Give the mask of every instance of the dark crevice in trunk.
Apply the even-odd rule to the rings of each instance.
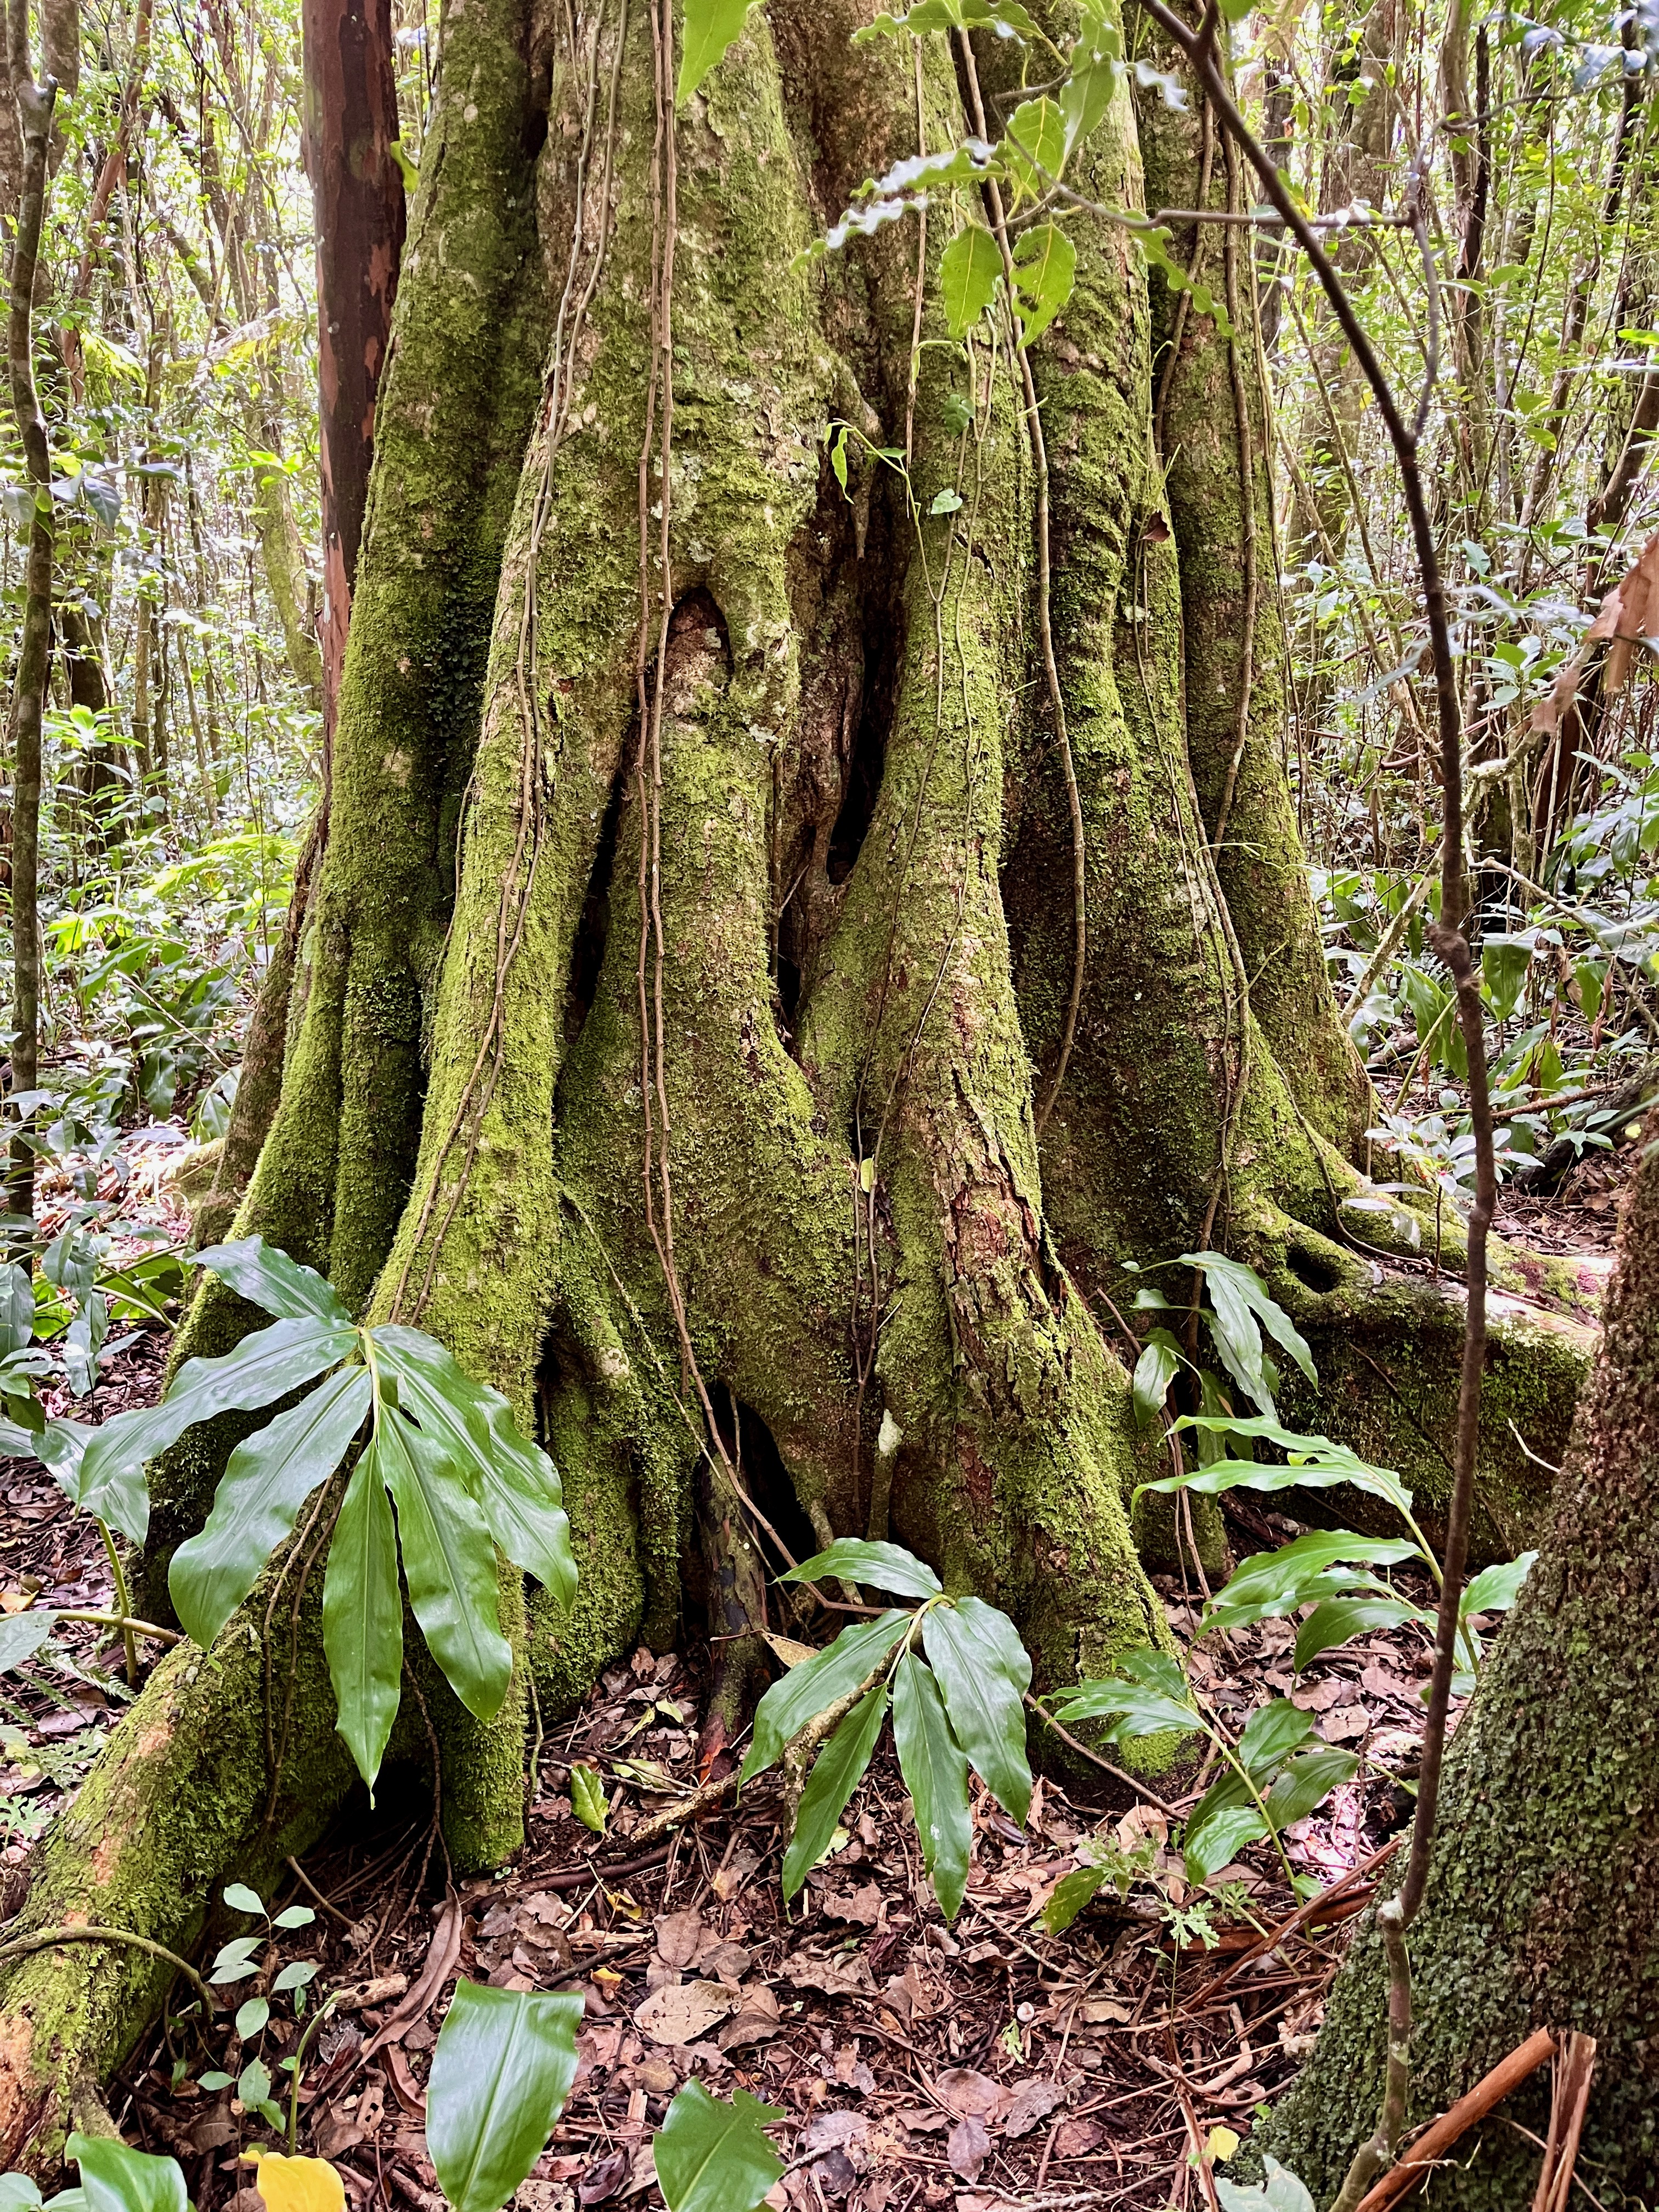
[[[763,1531],[755,1533],[769,1575],[775,1577],[820,1548],[811,1524],[799,1502],[793,1482],[769,1427],[757,1413],[740,1401],[734,1401],[726,1385],[715,1382],[710,1394],[717,1425],[744,1490],[787,1546],[792,1558],[785,1558]]]
[[[609,934],[611,918],[610,894],[616,859],[619,819],[629,782],[627,764],[633,757],[636,738],[631,730],[622,750],[622,763],[611,783],[573,946],[562,1014],[562,1030],[567,1055],[574,1052],[596,994]]]

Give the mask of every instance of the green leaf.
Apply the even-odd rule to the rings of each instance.
[[[1288,1763],[1266,1797],[1267,1809],[1275,1828],[1282,1832],[1311,1813],[1334,1789],[1351,1779],[1360,1764],[1355,1754],[1339,1749],[1324,1747],[1297,1754]]]
[[[350,1328],[353,1318],[325,1278],[256,1236],[185,1255],[187,1264],[209,1269],[219,1275],[240,1296],[277,1318],[314,1319]]]
[[[1212,1784],[1188,1819],[1183,1835],[1183,1865],[1189,1882],[1200,1886],[1232,1859],[1240,1850],[1267,1833],[1268,1824],[1237,1774],[1228,1769]]]
[[[1049,222],[1029,229],[1020,239],[1013,252],[1015,292],[1014,307],[1021,325],[1020,347],[1029,345],[1048,326],[1068,302],[1075,281],[1076,252],[1071,238],[1056,224]]]
[[[523,2182],[546,2144],[569,2094],[577,2069],[576,2037],[584,2011],[580,1995],[516,1991],[477,1985],[461,1979],[437,2038],[428,2088],[427,2143],[440,2185],[455,2212],[498,2212]]]
[[[238,2008],[234,2017],[235,2033],[240,2039],[246,2041],[263,2030],[270,2019],[270,2007],[268,2000],[261,1996],[247,2000]]]
[[[1342,1530],[1318,1530],[1275,1551],[1248,1557],[1206,1610],[1206,1624],[1241,1625],[1261,1619],[1281,1617],[1324,1596],[1339,1594],[1330,1578],[1332,1570],[1343,1569],[1343,1579],[1355,1580],[1351,1570],[1362,1565],[1394,1564],[1419,1555],[1418,1547],[1410,1540],[1361,1537]]]
[[[1067,158],[1092,131],[1104,115],[1117,87],[1121,58],[1121,39],[1118,27],[1101,13],[1085,10],[1080,35],[1072,48],[1066,80],[1058,96],[1066,126],[1065,152]]]
[[[1219,1253],[1202,1252],[1181,1255],[1181,1264],[1201,1267],[1214,1312],[1212,1333],[1223,1364],[1265,1413],[1273,1413],[1272,1397],[1261,1361],[1261,1328],[1292,1358],[1310,1382],[1317,1383],[1317,1374],[1309,1346],[1253,1269]]]
[[[396,1408],[382,1403],[368,1450],[397,1509],[398,1540],[410,1603],[434,1657],[466,1708],[479,1720],[489,1720],[499,1711],[511,1679],[512,1650],[500,1631],[497,1569],[489,1533],[478,1504],[452,1462]]]
[[[282,1968],[276,1977],[271,1985],[273,1995],[304,1989],[316,1976],[320,1968],[317,1961],[304,1960],[292,1962]]]
[[[278,1545],[289,1535],[306,1498],[332,1474],[371,1407],[372,1386],[367,1370],[356,1365],[337,1371],[301,1402],[236,1446],[204,1528],[176,1550],[168,1570],[168,1588],[181,1624],[197,1643],[207,1648],[248,1593]]]
[[[256,2109],[264,2106],[270,2098],[272,2078],[269,2069],[261,2060],[255,2057],[244,2065],[237,2083],[237,2094],[244,2104]]]
[[[1167,1655],[1143,1646],[1123,1656],[1111,1677],[1082,1680],[1056,1711],[1059,1720],[1106,1719],[1108,1741],[1127,1741],[1169,1730],[1186,1735],[1202,1731],[1205,1724],[1188,1701],[1186,1682],[1176,1662]]]
[[[14,2172],[0,2174],[0,2212],[32,2212],[42,2203],[39,2185],[27,2174]]]
[[[604,1834],[608,1822],[608,1804],[599,1778],[595,1769],[577,1763],[569,1769],[573,1809],[578,1819],[593,1832]]]
[[[682,57],[676,92],[677,106],[684,103],[722,59],[744,28],[750,0],[684,0],[682,21]]]
[[[842,1539],[778,1579],[785,1583],[802,1583],[835,1577],[894,1594],[923,1599],[941,1595],[943,1586],[930,1568],[909,1552],[890,1543]]]
[[[263,1916],[264,1912],[264,1902],[258,1894],[248,1885],[238,1882],[228,1885],[222,1893],[222,1901],[234,1911]]]
[[[1168,1329],[1158,1328],[1150,1333],[1135,1367],[1133,1378],[1133,1397],[1137,1419],[1144,1426],[1155,1421],[1164,1408],[1170,1383],[1186,1359],[1182,1347]],[[1141,1486],[1162,1489],[1173,1486],[1173,1482]],[[1174,1478],[1175,1484],[1191,1478]]]
[[[1463,1592],[1460,1605],[1460,1619],[1487,1613],[1508,1611],[1513,1605],[1538,1555],[1535,1550],[1524,1553],[1513,1561],[1490,1565],[1472,1579]]]
[[[894,1731],[902,1778],[910,1796],[924,1863],[945,1919],[954,1919],[962,1905],[972,1842],[965,1757],[951,1730],[933,1671],[907,1651],[901,1658],[895,1674]]]
[[[207,1978],[211,1984],[217,1985],[248,1978],[258,1971],[256,1955],[264,1939],[262,1935],[233,1939],[222,1947],[215,1959]]]
[[[0,1616],[0,1674],[9,1672],[32,1656],[52,1633],[58,1616],[52,1609],[31,1609],[16,1614]]]
[[[1033,39],[1036,33],[1031,18],[1018,0],[920,0],[899,18],[884,11],[871,24],[852,33],[854,45],[884,36],[919,35],[933,30],[986,28],[1003,36]]]
[[[324,1646],[337,1703],[337,1729],[372,1794],[398,1706],[403,1657],[402,1601],[398,1577],[396,1534],[380,1458],[372,1444],[361,1457],[348,1486],[330,1547],[324,1581],[322,1617]]]
[[[1269,2155],[1263,2161],[1267,2179],[1263,2185],[1239,2185],[1218,2175],[1213,2178],[1222,2212],[1316,2212],[1315,2201],[1299,2179]]]
[[[142,1542],[148,1530],[148,1496],[143,1477],[144,1464],[172,1444],[188,1427],[227,1412],[258,1409],[301,1387],[346,1359],[356,1347],[357,1331],[348,1326],[312,1319],[289,1318],[252,1333],[222,1358],[190,1359],[177,1373],[161,1406],[121,1413],[92,1432],[82,1454],[71,1497],[82,1510],[105,1519],[136,1542]]]
[[[939,264],[939,284],[950,337],[960,339],[991,305],[1002,270],[1000,251],[991,232],[971,222],[955,236],[945,247]]]
[[[828,1851],[840,1814],[867,1768],[888,1705],[887,1685],[880,1683],[872,1689],[843,1718],[818,1753],[801,1795],[793,1831],[784,1860],[781,1880],[784,1899],[792,1899],[803,1886],[807,1874]]]
[[[1015,189],[1015,205],[1022,195],[1040,199],[1060,177],[1066,154],[1065,115],[1058,102],[1045,95],[1022,102],[1009,119],[1001,151]]]
[[[276,1929],[286,1931],[313,1924],[317,1917],[313,1909],[302,1905],[295,1905],[288,1907],[276,1916],[272,1924]]]
[[[1277,1698],[1254,1711],[1237,1747],[1238,1757],[1257,1785],[1291,1753],[1300,1748],[1315,1732],[1312,1717],[1285,1698]]]
[[[33,1340],[35,1315],[34,1291],[28,1268],[15,1261],[0,1269],[0,1358],[27,1352]]]
[[[77,2163],[88,2212],[188,2212],[185,2177],[176,2159],[144,2154],[112,2137],[91,2137],[77,2132],[69,2137],[64,2154]]]
[[[1483,938],[1479,957],[1483,993],[1496,1019],[1504,1021],[1516,1012],[1524,993],[1534,956],[1534,946],[1521,938],[1494,933]]]
[[[775,1763],[788,1742],[817,1714],[860,1686],[909,1625],[910,1614],[890,1609],[874,1619],[860,1621],[842,1631],[826,1649],[797,1666],[769,1688],[757,1708],[750,1745],[744,1760],[740,1780],[745,1783]]]
[[[928,1609],[922,1622],[923,1640],[957,1742],[1006,1812],[1022,1826],[1029,1812],[1032,1784],[1026,1748],[1026,1723],[1023,1699],[1030,1682],[1030,1662],[1008,1616],[975,1597]]]
[[[1304,1436],[1285,1428],[1274,1417],[1202,1413],[1181,1417],[1176,1427],[1195,1431],[1201,1446],[1205,1439],[1234,1437],[1271,1443],[1286,1450],[1289,1466],[1270,1466],[1252,1460],[1200,1455],[1201,1465],[1194,1472],[1141,1486],[1160,1492],[1190,1486],[1209,1495],[1241,1486],[1269,1492],[1291,1487],[1325,1488],[1347,1483],[1368,1495],[1380,1497],[1408,1519],[1413,1496],[1395,1471],[1371,1464],[1348,1448],[1322,1436]]]
[[[1411,1621],[1431,1623],[1435,1617],[1403,1601],[1389,1597],[1341,1596],[1322,1599],[1299,1627],[1293,1654],[1293,1670],[1300,1672],[1325,1650],[1338,1647],[1359,1634],[1377,1627],[1392,1628]]]
[[[735,2090],[730,2105],[712,2096],[700,2082],[691,2080],[676,2094],[653,2148],[658,2181],[671,2212],[753,2212],[785,2171],[763,2130],[786,2117],[782,2109],[762,2103],[742,2087]]]
[[[377,1362],[397,1383],[398,1404],[446,1455],[458,1462],[478,1497],[490,1534],[511,1562],[541,1582],[567,1613],[574,1600],[577,1576],[558,1476],[549,1456],[524,1437],[503,1395],[470,1378],[441,1345],[418,1330],[391,1325],[371,1331]]]
[[[1106,1869],[1098,1865],[1079,1867],[1061,1878],[1042,1909],[1042,1917],[1045,1929],[1053,1935],[1064,1931],[1091,1900],[1108,1878]]]

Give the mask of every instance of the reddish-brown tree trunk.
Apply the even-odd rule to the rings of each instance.
[[[325,593],[322,627],[325,742],[331,738],[373,450],[375,397],[386,353],[405,228],[404,178],[393,146],[399,137],[390,0],[304,0],[303,27],[306,98],[305,158],[314,200],[319,298],[319,443]]]

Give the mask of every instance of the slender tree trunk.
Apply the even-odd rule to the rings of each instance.
[[[366,514],[377,392],[387,355],[404,231],[404,179],[391,146],[398,134],[392,26],[388,0],[310,0],[305,12],[306,155],[315,207],[319,301],[319,432],[325,582],[322,634],[323,790],[304,844],[283,933],[264,977],[244,1051],[241,1076],[211,1189],[197,1211],[194,1233],[204,1245],[227,1233],[279,1103],[290,1023],[289,1009],[321,848],[326,839],[332,754],[353,586]]]
[[[1431,1881],[1410,1941],[1414,1988],[1411,2115],[1413,2124],[1444,2109],[1534,2027],[1581,2030],[1597,2039],[1595,2076],[1579,2169],[1601,2203],[1653,2202],[1659,2179],[1659,1744],[1653,1681],[1659,1653],[1659,1117],[1648,1124],[1642,1165],[1626,1203],[1601,1349],[1556,1492],[1553,1525],[1449,1752]],[[1361,1939],[1334,1989],[1316,2052],[1268,2129],[1266,2145],[1326,2202],[1358,2141],[1376,2125],[1385,2034],[1380,1946],[1374,1934]],[[1539,2154],[1517,2132],[1499,2124],[1464,2145],[1432,2185],[1434,2203],[1498,2212],[1530,2201]],[[1549,2112],[1547,2077],[1504,2107],[1510,2118],[1541,2135]]]
[[[24,618],[14,685],[10,720],[14,761],[11,911],[14,975],[12,1089],[33,1091],[38,1080],[40,957],[38,899],[43,720],[51,628],[54,533],[48,442],[35,389],[33,350],[33,303],[47,185],[47,158],[56,86],[36,84],[30,56],[27,0],[9,0],[7,21],[9,64],[25,161],[12,278],[8,353],[12,406],[24,451],[27,474],[37,494],[28,535]],[[34,1157],[26,1135],[14,1137],[7,1184],[9,1212],[21,1221],[33,1221]]]

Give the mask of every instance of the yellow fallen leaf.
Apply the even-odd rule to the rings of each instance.
[[[322,2159],[273,2153],[248,2153],[244,2155],[255,2165],[255,2185],[269,2212],[343,2212],[344,2194],[342,2179],[331,2164]]]
[[[1241,2146],[1241,2139],[1237,2134],[1225,2125],[1217,2125],[1211,2130],[1205,2146],[1205,2158],[1209,2164],[1226,2163],[1235,2156]]]

